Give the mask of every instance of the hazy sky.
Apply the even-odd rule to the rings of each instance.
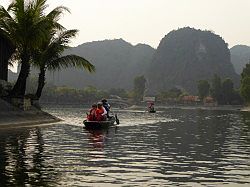
[[[86,42],[99,40],[121,38],[133,44],[142,43],[148,44],[156,48],[163,37],[172,30],[187,26],[193,27],[199,29],[211,30],[223,37],[230,47],[240,44],[250,45],[250,0],[47,0],[50,6],[49,9],[55,8],[57,6],[62,5],[67,7],[71,10],[71,14],[66,13],[60,22],[68,29],[79,29],[80,32],[77,38],[73,42],[73,46]],[[9,4],[10,0],[0,0],[0,4],[4,5],[5,7]]]

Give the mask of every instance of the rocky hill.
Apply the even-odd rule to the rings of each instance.
[[[202,31],[187,27],[172,31],[161,40],[148,71],[147,76],[149,83],[149,88],[151,91],[162,91],[177,87],[182,88],[192,93],[197,92],[197,81],[203,79],[211,79],[214,74],[217,74],[224,78],[228,77],[233,79],[234,83],[238,86],[239,82],[239,77],[236,73],[230,60],[230,52],[226,43],[221,37],[209,31]]]
[[[230,49],[231,55],[231,61],[234,66],[235,70],[237,74],[241,74],[242,71],[246,64],[249,63],[250,57],[250,47],[245,45],[236,45]]]
[[[118,88],[131,89],[133,86],[133,80],[135,76],[144,74],[150,63],[155,50],[151,47],[147,45],[143,44],[139,44],[134,46],[127,42],[121,39],[116,39],[114,40],[108,40],[85,43],[79,46],[66,51],[66,53],[71,54],[76,54],[85,58],[95,65],[97,71],[93,74],[90,74],[84,71],[73,68],[63,70],[60,72],[49,73],[46,80],[60,86],[65,85],[77,88],[82,88],[89,85],[92,85],[100,89]]]

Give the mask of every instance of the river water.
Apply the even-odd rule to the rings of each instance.
[[[0,186],[105,186],[109,187],[116,186],[234,186],[250,186],[250,114],[240,112],[170,109],[166,109],[153,114],[149,114],[142,110],[116,110],[121,123],[119,126],[100,131],[89,132],[83,128],[82,121],[87,110],[76,107],[49,107],[47,111],[65,120],[66,121],[46,126],[11,129],[0,129]]]

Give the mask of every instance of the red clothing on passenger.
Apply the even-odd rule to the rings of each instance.
[[[97,108],[95,112],[96,116],[96,120],[98,121],[102,121],[105,120],[105,116],[101,115],[105,112],[104,111],[103,107],[99,108]]]
[[[88,121],[95,121],[96,119],[96,111],[97,109],[96,108],[92,108],[89,112],[89,114],[87,116]]]

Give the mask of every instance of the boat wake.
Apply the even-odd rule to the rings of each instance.
[[[163,123],[180,122],[180,120],[179,119],[163,118],[156,118],[152,119],[148,118],[147,119],[143,118],[135,119],[137,118],[132,118],[128,119],[121,119],[122,122],[121,123],[119,126],[126,126],[141,125],[154,124]]]

